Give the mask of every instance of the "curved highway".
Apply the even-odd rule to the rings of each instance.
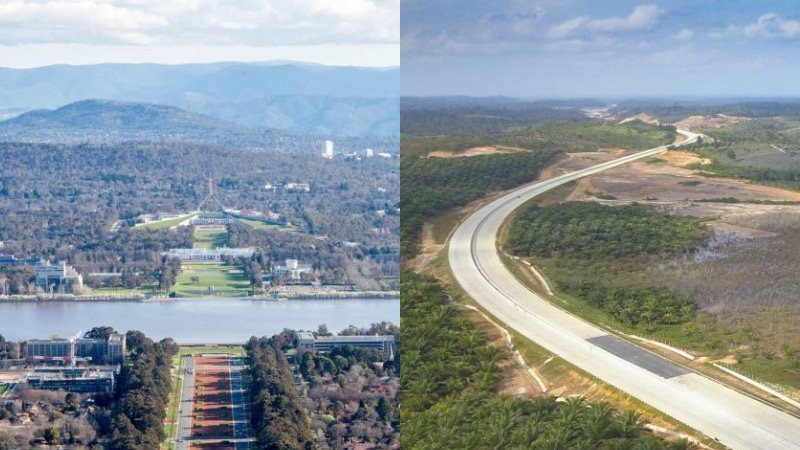
[[[547,180],[524,186],[478,209],[457,227],[450,239],[448,257],[450,266],[456,280],[466,292],[491,314],[523,335],[581,369],[734,449],[800,449],[800,420],[788,414],[691,371],[684,367],[636,346],[558,308],[523,285],[510,273],[501,260],[496,247],[497,236],[504,219],[516,209],[532,198],[565,183],[666,151],[668,146],[661,146]],[[677,130],[688,138],[679,145],[695,143],[699,135],[685,130]]]

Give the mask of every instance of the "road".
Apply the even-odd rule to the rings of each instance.
[[[191,433],[193,409],[195,370],[194,356],[189,355],[184,357],[183,366],[183,381],[177,428],[177,435],[176,450],[188,450]]]
[[[502,263],[496,247],[498,231],[505,218],[528,200],[560,185],[665,151],[668,146],[661,146],[547,180],[527,185],[501,197],[478,209],[461,223],[450,238],[448,256],[450,266],[456,280],[466,292],[491,314],[523,335],[574,365],[733,449],[800,449],[800,419],[796,418],[610,334],[606,331],[566,312],[530,290],[516,279]],[[686,130],[677,130],[688,138],[679,145],[693,144],[699,136]]]

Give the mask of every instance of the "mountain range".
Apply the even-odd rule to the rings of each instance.
[[[27,69],[0,68],[0,118],[38,109],[55,109],[81,100],[94,99],[175,106],[189,112],[200,113],[240,125],[322,135],[345,136],[379,135],[392,136],[399,134],[399,69],[328,66],[285,62],[267,63],[225,63],[170,65],[148,64],[105,64],[81,66],[58,65]]]

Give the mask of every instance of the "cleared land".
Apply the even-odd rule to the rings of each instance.
[[[796,321],[800,308],[796,301],[800,287],[796,280],[796,251],[800,244],[800,193],[774,186],[759,185],[746,180],[705,176],[703,167],[709,162],[708,157],[689,151],[670,151],[650,160],[632,163],[624,167],[588,177],[544,203],[567,200],[590,200],[609,205],[620,205],[635,202],[649,205],[669,214],[694,216],[706,220],[712,231],[712,236],[698,251],[669,258],[652,257],[604,270],[604,281],[636,287],[653,286],[665,287],[679,295],[690,297],[697,304],[698,312],[694,319],[685,324],[648,330],[630,329],[581,299],[560,293],[559,297],[568,309],[593,321],[636,334],[648,336],[688,350],[700,357],[694,365],[723,361],[750,375],[780,385],[800,399],[800,360],[797,356],[800,342]],[[578,169],[605,157],[583,153],[570,155],[544,171],[556,174]],[[536,257],[533,261],[551,281],[573,276],[581,267],[560,265],[546,259]],[[774,150],[787,165],[792,156]]]

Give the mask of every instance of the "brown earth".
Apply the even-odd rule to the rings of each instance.
[[[232,417],[230,383],[230,376],[227,357],[197,357],[196,362],[196,380],[194,396],[194,406],[192,426],[192,436],[202,438],[233,439]],[[208,442],[193,443],[193,448],[198,444],[202,444],[202,448],[233,448],[229,447],[209,447],[209,445],[218,445]]]
[[[692,130],[698,130],[717,129],[722,128],[728,125],[753,120],[747,117],[719,114],[710,116],[701,116],[697,115],[687,117],[675,123],[676,127]]]
[[[658,155],[656,159],[662,160],[673,166],[684,167],[694,164],[706,165],[711,163],[711,160],[707,158],[702,158],[695,153],[683,151],[671,150]],[[685,136],[681,135],[677,135],[683,137],[680,141],[685,140]]]
[[[628,117],[620,121],[619,124],[623,124],[627,122],[636,121],[634,120],[639,120],[645,123],[655,125],[659,124],[659,120],[650,115],[645,113],[641,113],[634,116]]]
[[[498,154],[513,153],[525,150],[512,147],[502,146],[479,146],[455,152],[439,151],[434,151],[427,154],[427,157],[440,158],[444,158],[467,157],[494,154]]]

